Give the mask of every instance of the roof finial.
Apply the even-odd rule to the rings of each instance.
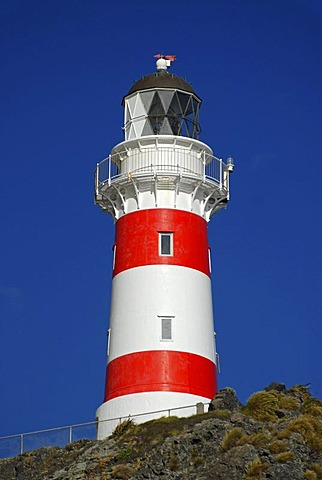
[[[167,55],[157,54],[153,56],[158,59],[156,63],[157,72],[158,71],[164,71],[171,66],[171,62],[175,61],[176,60],[176,56],[174,55]]]

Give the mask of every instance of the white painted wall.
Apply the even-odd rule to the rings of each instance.
[[[109,361],[119,356],[135,352],[154,350],[168,350],[188,352],[200,355],[215,362],[213,314],[210,277],[191,268],[172,265],[150,265],[130,269],[118,274],[113,280],[110,322],[110,350]],[[173,341],[165,342],[160,340],[160,316],[173,316]]]
[[[115,398],[106,402],[99,407],[96,413],[96,417],[99,421],[97,439],[103,439],[110,435],[118,424],[128,418],[133,418],[135,423],[141,423],[164,416],[169,416],[168,409],[173,409],[179,407],[189,406],[189,408],[181,408],[171,412],[171,416],[187,417],[196,414],[196,403],[201,402],[208,403],[209,399],[195,395],[173,392],[145,392],[143,393],[133,394]],[[159,411],[157,410],[167,410],[165,411],[147,415],[137,416],[136,414]],[[207,406],[204,410],[207,411]]]

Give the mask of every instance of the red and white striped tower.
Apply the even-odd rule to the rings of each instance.
[[[213,214],[225,207],[229,197],[229,173],[234,168],[230,157],[225,165],[222,160],[213,156],[212,150],[198,139],[200,129],[198,117],[201,100],[188,82],[166,71],[173,57],[165,57],[158,55],[156,72],[137,81],[123,100],[125,112],[125,141],[117,145],[108,157],[97,165],[95,200],[102,210],[112,215],[116,223],[113,266],[112,296],[108,336],[106,386],[104,402],[97,411],[98,426],[98,438],[104,438],[110,434],[120,419],[143,413],[194,405],[199,402],[209,402],[217,393],[216,370],[217,356],[215,348],[212,304],[210,250],[208,245],[207,224]],[[177,410],[176,415],[185,416],[195,413],[195,407]],[[136,422],[166,415],[161,412],[148,416],[137,417]]]

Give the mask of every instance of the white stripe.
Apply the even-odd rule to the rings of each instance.
[[[168,409],[173,409],[178,407],[193,406],[189,408],[182,408],[171,411],[172,416],[184,417],[196,414],[196,403],[200,402],[205,403],[209,402],[208,398],[190,394],[174,392],[145,392],[134,394],[118,397],[102,404],[98,409],[96,413],[96,417],[99,422],[97,439],[103,439],[110,435],[119,423],[131,417],[135,423],[142,423],[157,418],[170,415]],[[163,410],[162,412],[146,415],[135,416],[139,414],[158,411]],[[204,411],[208,411],[207,406]]]
[[[215,361],[211,285],[210,277],[194,269],[172,265],[150,265],[129,269],[119,274],[113,279],[110,321],[110,350],[109,361],[119,356],[140,351],[159,350],[170,350],[194,353]],[[172,317],[172,341],[161,341],[161,316]]]

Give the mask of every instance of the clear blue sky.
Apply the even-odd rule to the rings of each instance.
[[[96,163],[108,155],[113,146],[123,140],[121,99],[140,76],[154,71],[154,53],[176,53],[172,72],[189,80],[203,101],[201,112],[202,140],[211,146],[218,157],[235,156],[236,169],[231,180],[231,203],[208,224],[212,249],[214,310],[222,372],[219,378],[220,387],[233,386],[242,400],[274,380],[288,385],[311,383],[312,393],[322,399],[322,282],[321,167],[322,3],[317,0],[218,0],[149,2],[144,0],[111,2],[100,0],[1,0],[0,51],[1,71],[1,171],[0,368],[0,435],[4,435],[93,420],[104,394],[105,348],[109,312],[114,222],[93,205],[93,173]]]

